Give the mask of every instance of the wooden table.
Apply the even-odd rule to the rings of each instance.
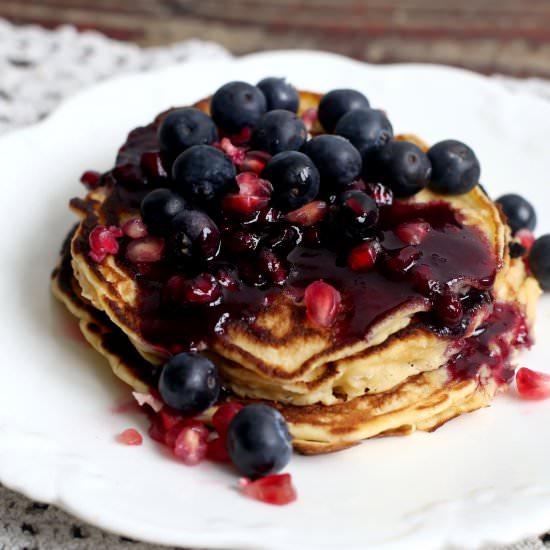
[[[0,0],[0,15],[16,23],[36,23],[49,27],[71,22],[81,29],[96,29],[112,37],[136,42],[142,45],[159,45],[194,37],[218,41],[236,54],[266,49],[295,48],[312,48],[332,51],[377,63],[416,61],[444,63],[465,67],[487,73],[498,72],[521,76],[535,76],[550,77],[550,0]]]

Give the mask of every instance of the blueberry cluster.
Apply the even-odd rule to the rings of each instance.
[[[226,434],[219,434],[224,436],[230,458],[241,474],[249,478],[257,478],[275,473],[283,469],[289,462],[292,450],[291,437],[283,417],[278,411],[268,405],[256,404],[242,408],[229,423]],[[162,368],[158,386],[159,392],[165,404],[184,417],[192,417],[203,412],[217,402],[220,391],[220,382],[216,367],[210,360],[199,353],[179,353],[172,357]]]
[[[392,197],[407,198],[426,188],[441,194],[454,195],[466,193],[479,184],[480,165],[473,151],[465,144],[455,140],[445,140],[435,144],[426,152],[413,142],[394,139],[393,128],[385,113],[373,108],[361,92],[349,89],[334,89],[322,97],[317,110],[318,125],[312,138],[308,133],[311,127],[306,118],[298,116],[299,92],[282,78],[268,77],[255,86],[241,81],[229,82],[217,90],[210,100],[210,115],[196,108],[175,109],[164,117],[158,129],[159,154],[143,153],[141,161],[142,167],[160,187],[145,196],[141,205],[141,215],[151,235],[164,239],[168,255],[181,265],[201,267],[224,254],[245,254],[240,269],[241,279],[250,284],[281,283],[285,278],[284,260],[271,262],[272,254],[286,253],[299,242],[315,242],[330,246],[345,241],[349,248],[370,238],[378,219],[379,208],[392,202]],[[498,200],[514,234],[523,229],[533,231],[536,221],[535,210],[525,199],[512,193]],[[532,270],[545,288],[550,287],[550,280],[544,258],[538,258],[539,244],[533,251]],[[289,220],[275,235],[271,228],[265,236],[266,222]],[[523,252],[513,244],[513,255]],[[256,253],[252,262],[245,258]]]

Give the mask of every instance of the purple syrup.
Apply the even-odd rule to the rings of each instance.
[[[377,236],[385,252],[372,271],[364,273],[353,272],[342,260],[338,239],[328,238],[337,244],[322,245],[322,234],[334,230],[330,225],[308,228],[296,228],[279,216],[260,215],[243,223],[221,220],[219,212],[209,212],[225,235],[224,240],[230,240],[228,233],[247,232],[258,237],[265,250],[292,228],[304,237],[293,249],[276,251],[283,266],[279,271],[266,269],[255,255],[247,255],[245,249],[239,255],[224,248],[214,262],[196,267],[195,272],[184,269],[168,257],[157,264],[132,264],[124,259],[127,240],[123,239],[117,261],[134,279],[140,290],[139,318],[142,336],[155,346],[174,352],[208,347],[225,329],[228,322],[246,322],[250,330],[255,330],[254,320],[260,312],[278,298],[295,301],[313,281],[323,279],[341,292],[344,306],[333,333],[336,346],[364,338],[372,324],[407,304],[419,304],[425,311],[419,318],[430,329],[458,339],[465,334],[472,311],[482,302],[493,302],[488,291],[493,286],[497,265],[491,245],[477,229],[463,225],[459,214],[446,203],[409,204],[397,201],[380,207],[380,222]],[[157,149],[157,123],[133,131],[117,157],[118,172],[131,174],[128,185],[117,185],[104,206],[109,223],[115,223],[121,209],[137,214],[140,200],[148,186],[146,174],[142,176],[144,186],[136,185],[132,179],[141,169],[142,154]],[[182,305],[166,298],[167,282],[175,275],[191,278],[205,272],[215,274],[221,264],[235,279],[232,284],[223,285],[219,300],[206,304]],[[419,220],[430,223],[431,229],[419,245],[407,247],[394,232],[401,223]],[[456,300],[460,299],[464,317],[462,322],[455,321],[456,312],[450,311],[437,315],[445,301],[441,296],[447,293],[453,295],[446,301],[456,309]],[[304,307],[296,312],[298,323],[306,323]],[[407,255],[407,248],[413,251],[410,259],[391,261],[393,257]],[[445,319],[453,319],[453,328],[445,326]]]
[[[490,371],[493,378],[500,384],[507,384],[511,382],[514,376],[514,370],[510,363],[513,349],[517,347],[530,347],[531,341],[525,318],[515,305],[496,303],[492,314],[483,326],[477,329],[473,336],[464,341],[462,350],[447,366],[452,378],[461,380],[474,378],[478,375],[481,367],[487,367]]]

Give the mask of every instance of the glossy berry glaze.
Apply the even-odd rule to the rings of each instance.
[[[500,356],[496,357],[490,349],[511,327],[524,326],[522,315],[511,306],[494,305],[491,291],[497,271],[496,259],[490,243],[476,228],[463,225],[460,215],[444,202],[418,204],[392,199],[390,193],[379,184],[365,184],[359,180],[354,187],[366,190],[380,206],[380,220],[369,237],[378,241],[372,268],[366,271],[354,271],[345,263],[350,248],[335,231],[335,198],[325,193],[316,198],[326,202],[326,208],[317,208],[313,224],[304,223],[300,216],[285,216],[268,205],[261,210],[240,218],[228,214],[217,204],[208,213],[220,228],[222,244],[218,255],[212,261],[183,266],[168,251],[160,261],[142,263],[128,260],[127,251],[131,238],[119,238],[120,250],[115,259],[133,278],[139,287],[141,328],[143,338],[158,348],[173,353],[207,348],[214,339],[222,335],[227,322],[242,320],[253,325],[255,317],[281,295],[302,305],[306,286],[321,279],[340,291],[342,303],[332,330],[335,345],[344,345],[365,337],[372,325],[408,305],[418,305],[417,321],[437,333],[453,339],[454,345],[462,349],[456,361],[449,365],[451,374],[457,378],[473,377],[484,363],[499,373],[499,381],[507,382],[510,376],[507,364],[512,344],[502,343]],[[104,206],[110,222],[117,224],[119,211],[133,211],[139,216],[139,205],[145,194],[157,187],[170,187],[169,171],[162,166],[169,163],[158,154],[157,127],[156,123],[133,131],[119,153],[116,168],[102,176],[102,183],[115,187]],[[494,309],[493,317],[472,336],[469,321],[481,310],[486,319]],[[529,344],[526,330],[519,330],[513,345]]]

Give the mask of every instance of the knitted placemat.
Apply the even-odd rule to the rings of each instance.
[[[221,46],[214,43],[193,40],[158,48],[141,48],[136,45],[115,41],[95,32],[80,33],[74,27],[64,26],[52,31],[35,26],[17,27],[0,18],[0,125],[0,134],[37,121],[46,116],[66,97],[85,87],[116,74],[138,70],[145,71],[191,59],[221,59],[230,57],[230,53]],[[53,506],[34,502],[21,495],[0,486],[0,550],[15,549],[37,549],[96,550],[102,548],[113,550],[156,550],[164,547],[142,543],[123,537],[113,535],[79,521]],[[521,80],[500,76],[495,76],[504,86],[550,99],[550,82],[538,79]],[[498,550],[540,550],[550,547],[550,535],[535,537],[504,547],[498,547]],[[495,546],[484,550],[497,550]]]

